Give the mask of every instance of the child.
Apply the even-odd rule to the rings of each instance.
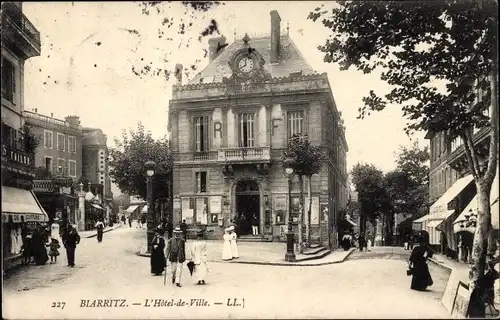
[[[57,256],[61,254],[59,252],[58,250],[60,247],[59,241],[56,239],[52,238],[52,240],[50,244],[49,245],[50,250],[49,251],[49,255],[51,259],[51,263],[57,263]]]

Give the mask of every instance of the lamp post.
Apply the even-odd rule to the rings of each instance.
[[[285,256],[285,261],[295,262],[296,257],[294,251],[294,237],[292,225],[293,221],[292,212],[292,202],[291,198],[292,180],[295,171],[293,167],[296,161],[291,157],[287,157],[283,163],[284,173],[288,180],[288,228],[286,236],[287,238],[287,250]]]
[[[147,177],[147,203],[148,201],[147,208],[148,208],[147,215],[147,252],[151,254],[151,245],[153,238],[154,228],[153,205],[153,194],[152,177],[154,176],[155,172],[156,163],[152,161],[147,161],[145,164],[146,173]]]

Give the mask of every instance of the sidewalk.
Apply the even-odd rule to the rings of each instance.
[[[207,253],[209,262],[230,263],[255,264],[260,265],[287,266],[316,266],[332,264],[344,262],[349,255],[354,251],[354,247],[347,251],[341,250],[337,250],[333,251],[325,257],[320,259],[297,262],[289,262],[285,261],[286,243],[277,242],[238,242],[238,249],[240,258],[229,261],[223,261],[221,257],[223,242],[219,240],[207,240]],[[193,240],[186,241],[186,253],[189,258],[190,250]],[[148,257],[149,255],[143,247],[137,255]],[[297,258],[304,256],[296,253]]]
[[[89,238],[96,237],[97,235],[97,231],[95,230],[90,230],[88,231],[82,231],[78,232],[81,238]],[[105,233],[116,229],[121,227],[121,224],[117,223],[118,224],[114,224],[113,227],[106,227],[103,232]]]

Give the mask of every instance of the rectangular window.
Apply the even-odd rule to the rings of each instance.
[[[208,142],[209,138],[208,131],[209,126],[208,123],[208,117],[204,116],[199,116],[201,117],[195,117],[194,120],[194,131],[195,151],[198,152],[204,152],[208,151]]]
[[[196,193],[203,193],[207,192],[207,172],[196,172]]]
[[[254,147],[254,114],[250,113],[244,113],[239,115],[239,135],[240,147]]]
[[[68,136],[68,151],[71,153],[76,153],[76,138],[73,136]]]
[[[69,176],[72,177],[76,177],[76,161],[72,160],[68,160],[69,170]]]
[[[63,159],[59,158],[57,162],[57,173],[60,174],[64,174],[66,173],[65,170],[66,169],[65,164],[65,159]]]
[[[295,135],[300,135],[304,134],[304,112],[302,111],[294,111],[292,112],[288,112],[288,136],[289,138]]]
[[[16,82],[16,72],[15,67],[12,62],[2,56],[1,65],[1,89],[2,97],[15,104]]]
[[[65,135],[63,134],[57,133],[57,150],[64,151],[65,149]]]
[[[45,169],[50,172],[53,172],[53,159],[50,157],[45,157]]]
[[[44,146],[45,148],[52,149],[53,147],[53,133],[52,131],[44,130]]]

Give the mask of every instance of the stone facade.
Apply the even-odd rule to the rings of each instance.
[[[182,86],[182,79],[174,86],[169,108],[169,128],[174,165],[173,183],[174,205],[173,221],[176,225],[185,219],[188,224],[206,224],[210,233],[218,238],[237,212],[246,210],[241,199],[254,199],[249,204],[258,216],[259,235],[276,240],[284,240],[288,209],[288,183],[284,174],[280,156],[287,146],[288,138],[293,134],[308,135],[312,144],[323,147],[326,158],[320,173],[312,177],[311,194],[313,199],[312,216],[312,230],[313,238],[336,244],[335,230],[338,223],[338,212],[347,205],[349,189],[348,185],[345,158],[348,149],[340,113],[337,109],[326,74],[316,74],[304,60],[289,37],[281,35],[279,62],[270,65],[268,58],[276,53],[269,49],[271,38],[245,39],[233,43],[215,57],[206,68],[187,85]],[[256,66],[253,75],[239,77],[234,66],[238,55],[245,54],[247,48],[255,53]],[[294,176],[291,193],[294,200],[300,193],[298,178]],[[272,29],[279,29],[275,11],[271,18]],[[307,199],[308,182],[305,177],[304,194]],[[307,211],[309,202],[306,198],[303,205]],[[234,65],[227,71],[227,64]]]

